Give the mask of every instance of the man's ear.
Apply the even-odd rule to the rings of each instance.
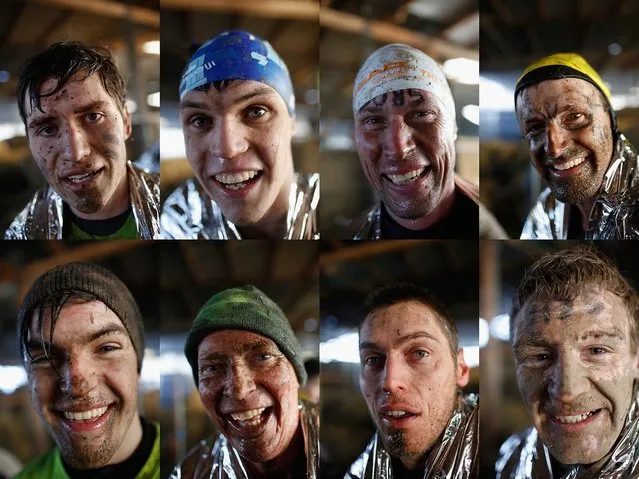
[[[131,135],[132,131],[132,127],[131,116],[126,105],[125,105],[122,111],[122,114],[124,126],[125,140],[129,138]]]
[[[457,386],[461,388],[465,387],[469,381],[469,372],[470,370],[464,359],[463,349],[459,348],[457,352]]]

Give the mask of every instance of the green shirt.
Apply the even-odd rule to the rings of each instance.
[[[31,462],[17,475],[15,479],[69,479],[63,465],[59,449],[56,448],[40,456]],[[156,434],[151,453],[143,467],[134,479],[160,479],[160,433],[159,424],[155,424]]]
[[[136,223],[132,212],[130,212],[124,224],[115,232],[111,234],[102,236],[103,235],[96,235],[88,233],[83,230],[70,219],[69,220],[70,226],[69,235],[64,239],[79,240],[91,240],[95,239],[99,240],[118,239],[137,239],[138,235]]]

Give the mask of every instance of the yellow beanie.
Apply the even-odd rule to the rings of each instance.
[[[528,66],[517,81],[516,86],[516,91],[537,82],[546,80],[562,78],[580,78],[590,82],[596,86],[605,96],[609,103],[611,102],[611,95],[609,90],[599,75],[583,57],[575,53],[556,53],[537,60]]]

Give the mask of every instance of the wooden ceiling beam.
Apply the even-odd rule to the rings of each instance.
[[[462,57],[479,60],[479,51],[457,45],[437,37],[427,35],[386,22],[366,19],[357,15],[331,9],[321,9],[320,16],[320,26],[348,33],[368,36],[375,40],[385,43],[405,43],[420,49],[440,61],[450,58]]]
[[[161,5],[162,9],[201,11],[236,13],[249,16],[285,19],[292,19],[312,21],[317,21],[319,15],[320,7],[318,1],[282,0],[263,1],[247,0],[234,0],[230,2],[227,0],[161,0]]]
[[[159,28],[160,24],[160,15],[159,11],[142,7],[132,6],[110,0],[93,0],[89,1],[67,0],[28,0],[29,2],[63,9],[68,9],[79,12],[93,14],[100,16],[124,19],[129,19],[135,23],[152,27]]]
[[[319,263],[321,267],[346,262],[355,262],[369,257],[376,256],[390,252],[416,247],[428,243],[422,240],[389,240],[381,242],[365,242],[349,247],[344,248],[326,253],[320,255]]]
[[[20,277],[19,295],[18,300],[21,302],[28,289],[38,277],[56,266],[75,261],[87,261],[96,260],[128,250],[142,246],[151,245],[153,242],[148,242],[136,240],[121,240],[109,242],[92,242],[72,249],[68,249],[42,260],[37,261],[27,265],[22,271]]]

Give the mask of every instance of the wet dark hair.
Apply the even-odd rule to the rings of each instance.
[[[41,110],[41,99],[57,94],[76,74],[81,74],[83,80],[97,73],[106,92],[114,99],[121,110],[125,109],[126,93],[126,84],[122,75],[114,63],[111,53],[107,49],[100,47],[90,47],[75,41],[56,42],[44,51],[32,57],[23,65],[18,78],[17,95],[18,105],[21,118],[26,126],[26,97],[27,93],[30,107]],[[58,82],[53,90],[43,95],[40,91],[43,83],[50,79],[54,79]]]
[[[448,341],[455,364],[457,359],[457,352],[459,348],[457,330],[455,324],[443,305],[426,288],[410,283],[396,283],[379,288],[372,292],[367,298],[364,305],[365,312],[365,316],[360,323],[359,328],[360,332],[364,321],[369,314],[378,309],[391,306],[402,302],[415,301],[421,303],[435,312],[435,315]]]
[[[629,313],[631,320],[630,326],[632,347],[636,349],[639,313],[639,296],[630,283],[604,254],[590,246],[580,246],[570,249],[548,254],[539,259],[525,272],[514,298],[510,316],[510,335],[512,340],[516,318],[528,301],[555,301],[572,300],[589,288],[595,287],[603,291],[608,291],[620,298]]]
[[[28,342],[28,333],[34,321],[37,321],[37,328],[39,332],[39,339],[41,346],[46,358],[58,375],[60,374],[56,366],[50,358],[51,346],[56,323],[63,308],[67,303],[87,303],[95,301],[103,302],[102,300],[93,294],[77,290],[64,290],[50,296],[44,301],[36,305],[22,316],[22,320],[18,326],[18,331],[21,357],[25,363],[32,358],[27,346]],[[49,330],[49,341],[45,341],[43,328],[45,315],[49,311],[51,315]],[[34,319],[34,312],[37,316]]]

